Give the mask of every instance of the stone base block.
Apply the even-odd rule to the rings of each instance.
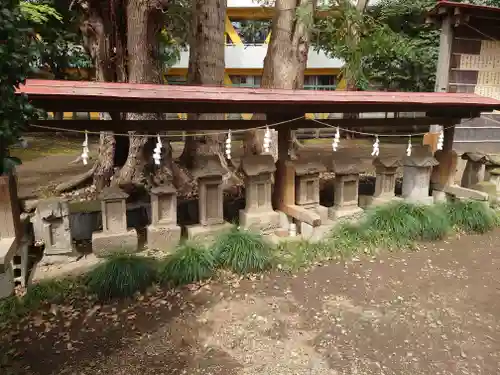
[[[331,220],[335,220],[340,218],[359,215],[363,213],[363,209],[361,207],[357,206],[345,206],[341,207],[335,206],[333,206],[328,208],[329,217]]]
[[[120,253],[135,253],[139,251],[138,246],[138,237],[135,230],[128,230],[127,232],[119,233],[113,233],[97,232],[92,234],[92,249],[96,256],[100,257],[104,257]]]
[[[377,197],[366,195],[360,195],[359,198],[359,206],[364,209],[365,209],[371,206],[378,206],[388,204],[395,202],[401,201],[404,199],[403,198],[395,196],[383,196]]]
[[[326,237],[331,231],[335,225],[335,221],[327,220],[322,222],[321,226],[314,227],[307,223],[301,222],[299,227],[300,233],[301,238],[307,241],[316,242],[320,241]]]
[[[149,249],[161,250],[165,251],[169,251],[173,249],[179,244],[181,236],[181,227],[177,225],[163,226],[155,225],[151,225],[147,227],[147,245]]]
[[[223,233],[228,231],[232,228],[232,224],[225,222],[221,224],[208,225],[204,226],[199,224],[191,225],[186,227],[188,239],[201,242],[206,244],[208,242],[213,242],[217,236]]]
[[[426,196],[424,197],[407,197],[403,199],[408,203],[417,204],[429,205],[434,203],[434,197],[432,196]]]
[[[469,188],[477,193],[482,193],[484,194],[482,195],[486,197],[486,199],[478,199],[474,197],[470,197],[470,199],[495,201],[497,199],[497,195],[496,184],[490,181],[482,181],[478,183],[470,187],[472,188]]]
[[[280,220],[279,213],[271,210],[262,212],[248,212],[244,210],[239,210],[239,222],[241,227],[251,230],[260,231],[268,231],[273,230],[280,227]]]
[[[437,190],[433,190],[432,195],[434,203],[444,203],[448,201],[446,193],[443,191]]]
[[[489,198],[489,193],[492,193],[494,191],[493,188],[489,182],[481,182],[483,183],[477,184],[476,189],[466,188],[457,185],[449,186],[444,187],[443,192],[459,199],[467,199],[483,201],[487,201]]]
[[[279,216],[279,228],[282,229],[288,233],[290,225],[293,221],[293,219],[283,212],[281,211],[277,211]]]
[[[0,274],[0,299],[5,298],[13,294],[14,288],[14,281],[10,270],[5,268],[5,272],[1,273]]]
[[[316,208],[316,213],[320,216],[321,222],[322,225],[328,221],[329,216],[328,207],[327,207],[319,205]]]

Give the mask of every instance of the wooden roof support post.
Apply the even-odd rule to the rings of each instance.
[[[291,134],[292,130],[289,124],[285,123],[277,127],[278,135],[278,159],[276,165],[275,184],[273,198],[273,204],[277,210],[285,212],[285,206],[295,204],[295,171],[293,165],[290,161],[289,156],[289,149],[291,146]],[[267,114],[267,120],[271,122],[276,122],[283,121],[286,117],[282,115],[277,115]]]
[[[274,188],[273,201],[274,208],[299,221],[301,221],[315,227],[321,224],[320,216],[315,213],[302,207],[296,205],[295,194],[295,168],[290,158],[289,151],[292,146],[292,137],[291,132],[294,127],[293,123],[285,123],[277,127],[278,135],[278,160],[276,164],[275,184]],[[284,121],[290,118],[298,117],[293,115],[275,114],[268,114],[267,119],[270,123]]]
[[[440,40],[436,75],[435,92],[448,92],[451,55],[453,36],[453,30],[452,17],[449,15],[445,15],[442,20],[441,25]],[[430,125],[430,133],[436,133],[440,131],[440,125]],[[435,149],[435,145],[431,144],[431,148]],[[432,138],[433,142],[437,142],[437,139]]]
[[[447,186],[454,185],[457,166],[457,161],[458,157],[456,152],[453,149],[453,143],[455,124],[443,124],[444,130],[443,150],[433,150],[435,159],[440,163],[433,167],[431,178],[431,185],[433,189],[441,191]]]

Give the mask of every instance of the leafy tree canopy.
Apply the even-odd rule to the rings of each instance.
[[[37,43],[33,32],[23,14],[18,0],[1,0],[0,21],[0,174],[5,174],[11,169],[15,159],[7,157],[6,150],[7,146],[17,141],[20,130],[25,125],[27,121],[37,116],[36,112],[25,96],[15,95],[16,88],[25,81],[26,77],[30,74],[37,55]]]

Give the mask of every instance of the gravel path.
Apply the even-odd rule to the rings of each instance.
[[[22,323],[17,332],[3,332],[0,346],[4,352],[7,347],[12,355],[2,374],[66,374],[147,375],[151,374],[286,375],[356,374],[391,375],[498,374],[500,370],[500,290],[498,286],[500,259],[499,245],[500,229],[487,235],[458,237],[439,243],[423,246],[416,252],[383,253],[373,258],[354,259],[347,263],[321,265],[294,275],[278,273],[253,280],[233,280],[225,285],[207,285],[196,291],[187,291],[180,296],[157,290],[130,303],[108,306],[99,306],[73,301],[72,307],[52,306],[46,313]]]

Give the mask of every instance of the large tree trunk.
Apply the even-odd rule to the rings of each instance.
[[[161,83],[161,67],[158,55],[159,45],[158,35],[161,31],[160,10],[147,0],[128,0],[127,9],[127,39],[128,61],[128,82],[133,83]],[[116,179],[117,184],[129,190],[134,190],[148,186],[151,182],[145,172],[147,166],[152,160],[152,147],[146,147],[149,138],[145,136],[139,136],[134,132],[130,132],[128,156]],[[127,113],[126,120],[155,120],[160,119],[161,113]],[[162,141],[166,149],[170,148],[169,141]],[[151,137],[149,144],[156,141]],[[171,171],[166,172],[171,176]],[[170,165],[170,161],[164,165]]]
[[[191,31],[189,40],[190,50],[188,74],[188,84],[197,85],[223,86],[225,65],[224,54],[224,31],[227,0],[192,0],[192,9]],[[191,168],[193,159],[198,155],[218,154],[221,164],[227,168],[227,164],[223,150],[225,135],[206,135],[195,137],[189,135],[186,139],[184,149],[180,159],[182,165]],[[224,113],[211,114],[190,113],[187,119],[202,120],[224,120]]]
[[[81,29],[84,41],[84,45],[93,60],[95,68],[97,81],[106,82],[127,82],[126,65],[126,51],[124,47],[126,31],[126,17],[123,0],[111,0],[107,1],[91,0],[86,5],[87,18],[82,24]],[[93,183],[98,191],[109,185],[114,172],[114,166],[123,164],[124,160],[123,155],[129,142],[124,139],[116,140],[112,132],[102,132],[100,136],[99,151],[93,174]],[[100,120],[120,119],[120,113],[100,113]]]
[[[306,68],[310,41],[310,34],[315,7],[315,0],[276,0],[270,42],[264,62],[264,66],[261,87],[265,88],[294,89],[302,89],[304,82],[304,73]],[[248,132],[245,137],[246,143],[245,152],[262,153],[263,130]],[[292,138],[293,152],[301,146],[293,131]],[[260,113],[256,118],[262,119],[266,116]],[[297,8],[301,8],[299,13]]]

